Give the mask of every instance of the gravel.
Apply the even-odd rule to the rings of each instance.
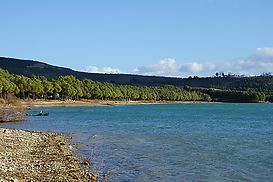
[[[89,172],[90,167],[88,163],[79,161],[71,151],[71,147],[64,137],[55,133],[51,133],[27,131],[11,129],[0,128],[0,181],[84,181],[96,181],[97,177],[96,175]]]

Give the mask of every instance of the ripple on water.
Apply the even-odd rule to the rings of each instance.
[[[109,177],[111,181],[273,181],[273,125],[272,104],[165,104],[163,105],[139,105],[104,107],[73,107],[43,108],[43,110],[50,113],[49,117],[42,118],[30,117],[26,122],[1,124],[4,127],[11,127],[23,129],[73,133],[72,139],[76,143],[84,144],[79,148],[79,155],[92,159],[91,163],[101,174]],[[30,111],[34,113],[41,109],[37,108]]]

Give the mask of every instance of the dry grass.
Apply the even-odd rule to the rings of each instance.
[[[0,106],[2,105],[6,105],[4,104],[6,103],[4,99],[0,98]]]

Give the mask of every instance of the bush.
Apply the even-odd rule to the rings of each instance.
[[[0,98],[0,105],[4,105],[6,103],[4,99]]]

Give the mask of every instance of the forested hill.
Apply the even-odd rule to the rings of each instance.
[[[139,85],[148,86],[167,84],[178,85],[184,85],[181,78],[171,78],[165,77],[145,76],[138,75],[120,74],[110,74],[88,73],[75,71],[71,69],[67,68],[59,67],[50,65],[42,62],[29,60],[23,60],[11,58],[0,57],[0,68],[7,70],[11,73],[19,75],[29,76],[34,75],[47,77],[49,79],[57,79],[59,76],[72,75],[79,79],[87,78],[95,81],[104,82],[109,82],[119,84]]]
[[[186,86],[202,88],[220,88],[227,89],[246,90],[250,89],[253,90],[271,92],[273,91],[273,76],[246,77],[222,76],[214,77],[200,78],[196,77],[190,78],[177,78],[169,77],[147,76],[136,75],[122,74],[108,74],[88,73],[75,71],[71,69],[67,68],[59,67],[36,61],[28,60],[24,60],[9,58],[0,57],[0,68],[7,70],[11,73],[19,75],[29,76],[34,75],[40,76],[44,76],[49,79],[57,79],[59,76],[72,75],[79,79],[83,79],[85,78],[101,82],[108,82],[118,84],[145,86],[173,85],[176,86]]]

